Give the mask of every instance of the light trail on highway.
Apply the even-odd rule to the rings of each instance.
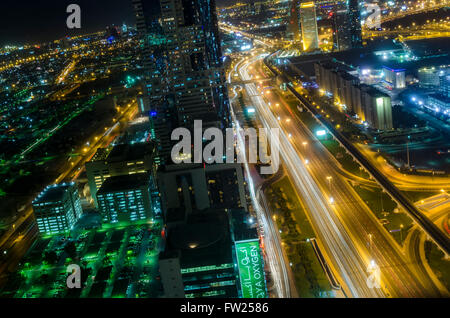
[[[277,235],[272,221],[260,204],[255,190],[255,186],[246,157],[245,146],[245,141],[240,133],[241,129],[239,122],[236,117],[233,106],[233,100],[230,100],[230,111],[234,125],[237,139],[239,152],[238,155],[242,156],[241,160],[244,164],[249,191],[253,206],[256,212],[258,223],[263,228],[264,234],[264,239],[263,239],[270,270],[275,285],[277,296],[280,298],[289,298],[291,295],[289,277],[284,260],[281,243]],[[236,63],[234,70],[236,72],[237,68],[240,63]],[[232,72],[230,72],[228,81],[231,83],[231,76]]]
[[[435,296],[424,280],[415,276],[411,265],[391,236],[386,231],[346,181],[342,181],[340,177],[324,156],[324,152],[312,151],[308,152],[310,164],[305,165],[301,150],[291,140],[301,141],[312,137],[293,124],[289,125],[275,116],[256,88],[255,84],[246,84],[245,87],[265,127],[280,128],[280,146],[281,156],[285,163],[290,177],[307,208],[308,214],[321,244],[325,247],[326,254],[330,259],[333,268],[339,275],[345,291],[348,296],[357,297],[418,297]],[[369,287],[367,281],[370,275],[368,268],[374,260],[381,270],[380,284],[382,289]],[[263,57],[259,56],[250,60],[238,70],[243,81],[252,80],[248,71],[249,65]],[[330,204],[330,191],[327,187],[326,175],[333,175],[335,186],[332,194],[334,203]],[[283,119],[294,117],[284,109]],[[372,237],[369,249],[368,240],[369,233]],[[286,133],[286,125],[290,127]]]

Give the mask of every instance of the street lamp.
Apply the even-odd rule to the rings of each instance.
[[[326,179],[328,180],[330,192],[331,192],[331,186],[332,176],[327,176]]]
[[[308,144],[309,143],[305,141],[303,142],[302,143],[302,144],[304,148],[305,150],[306,148],[306,147]]]

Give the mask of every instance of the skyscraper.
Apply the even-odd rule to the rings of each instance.
[[[334,19],[335,43],[336,49],[340,51],[362,47],[361,23],[360,16],[360,8],[358,0],[348,0],[344,1],[333,1],[334,10]]]
[[[154,130],[154,137],[158,145],[158,149],[161,159],[170,154],[171,145],[170,136],[172,129],[180,126],[189,128],[193,127],[193,119],[202,119],[204,128],[213,126],[222,128],[228,125],[229,118],[227,97],[216,13],[215,1],[201,0],[162,0],[158,1],[144,0],[133,0],[138,28],[143,38],[146,53],[144,54],[146,73],[147,100],[141,108],[148,110]]]
[[[300,15],[302,36],[303,48],[304,51],[311,51],[315,50],[319,48],[318,38],[318,34],[316,16],[316,10],[314,1],[308,1],[300,3]]]
[[[299,1],[297,0],[291,0],[290,5],[289,24],[288,28],[288,32],[291,33],[293,40],[296,41],[300,40],[300,33],[299,12]]]
[[[350,38],[351,48],[358,48],[362,47],[362,42],[361,19],[361,11],[360,4],[358,0],[347,0],[348,6],[348,14],[350,22],[349,21],[350,29]]]

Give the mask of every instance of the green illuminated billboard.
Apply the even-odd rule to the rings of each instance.
[[[243,298],[265,298],[267,297],[263,264],[258,238],[254,240],[239,241],[235,243],[236,253],[238,264],[240,282]]]

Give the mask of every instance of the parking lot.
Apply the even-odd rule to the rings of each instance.
[[[161,295],[162,289],[159,278],[158,267],[158,251],[161,229],[159,223],[142,222],[135,224],[121,224],[116,227],[104,224],[102,228],[90,230],[79,230],[69,236],[60,235],[49,237],[44,237],[37,240],[24,259],[15,277],[2,292],[5,297],[26,298],[77,298],[81,297],[100,298],[124,298],[157,297]],[[81,270],[81,288],[69,289],[66,284],[68,275],[67,268],[70,264],[79,265]]]

